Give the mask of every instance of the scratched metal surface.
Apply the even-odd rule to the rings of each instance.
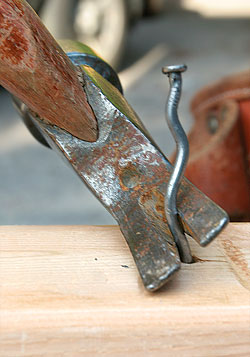
[[[88,67],[84,67],[88,75],[83,73],[84,89],[98,122],[99,132],[98,140],[93,143],[80,140],[60,128],[38,121],[38,127],[42,126],[43,131],[49,144],[64,157],[90,189],[116,219],[127,241],[145,285],[148,290],[156,290],[166,282],[172,274],[180,268],[180,261],[174,241],[169,231],[164,210],[164,196],[171,169],[171,166],[165,157],[151,141],[147,134],[139,129],[138,117],[134,117],[133,112],[118,90],[111,89],[112,97],[109,96],[111,85],[96,72]],[[199,244],[206,245],[214,238],[226,224],[228,220],[227,214],[211,201],[186,180],[183,179],[178,196],[178,205],[181,217],[187,233],[193,236]]]

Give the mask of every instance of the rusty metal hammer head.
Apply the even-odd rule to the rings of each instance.
[[[80,177],[117,221],[130,249],[144,284],[148,290],[155,291],[165,284],[181,266],[180,256],[174,238],[169,229],[164,204],[165,194],[172,170],[172,166],[154,143],[150,136],[132,109],[118,90],[91,67],[82,65],[82,76],[83,90],[94,113],[98,124],[99,135],[97,141],[90,143],[77,138],[58,126],[47,124],[38,118],[31,119],[51,147],[66,159]],[[200,245],[204,246],[214,239],[228,221],[227,214],[183,177],[178,191],[177,200],[178,214],[186,233],[194,238]],[[69,55],[75,63],[74,55]],[[81,58],[80,52],[77,59]]]

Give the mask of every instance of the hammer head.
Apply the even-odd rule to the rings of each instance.
[[[118,90],[94,70],[88,66],[84,66],[82,75],[83,87],[98,123],[98,140],[92,143],[80,140],[61,128],[47,124],[38,119],[32,119],[34,123],[41,132],[50,146],[64,156],[79,176],[117,221],[130,249],[146,289],[155,291],[165,284],[180,267],[180,258],[173,238],[169,230],[164,209],[164,199],[167,183],[172,169],[171,165],[160,150],[154,143],[150,136],[132,109]],[[180,218],[186,233],[193,237],[200,245],[204,246],[214,239],[228,221],[228,217],[226,213],[184,178],[181,183],[177,201]]]

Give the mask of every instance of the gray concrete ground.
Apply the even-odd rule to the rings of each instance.
[[[165,153],[169,154],[173,149],[174,145],[165,123],[164,114],[164,108],[168,89],[167,78],[160,73],[163,65],[185,62],[189,68],[188,72],[184,74],[184,84],[182,100],[180,108],[180,117],[186,130],[190,129],[192,121],[189,111],[189,102],[195,92],[204,85],[231,73],[250,68],[250,44],[249,40],[250,28],[250,19],[235,19],[206,19],[192,12],[178,11],[164,14],[162,16],[141,21],[131,32],[129,36],[123,65],[127,68],[122,74],[124,81],[132,74],[133,81],[127,81],[125,95]],[[11,104],[10,97],[2,90],[0,96],[1,109],[0,120],[0,224],[113,224],[114,220],[74,174],[55,153],[43,147],[34,140],[19,119]],[[160,44],[161,51],[152,51],[154,59],[146,54]],[[135,63],[141,59],[140,66],[134,67]],[[145,66],[144,75],[140,74],[139,68],[143,70]]]

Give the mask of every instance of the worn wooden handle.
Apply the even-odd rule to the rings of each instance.
[[[51,124],[54,124],[66,130],[76,137],[88,141],[95,141],[97,138],[97,123],[92,110],[87,101],[86,96],[79,81],[78,75],[76,70],[64,52],[41,22],[39,18],[30,6],[23,0],[0,0],[0,84],[13,94],[19,98],[33,111],[42,119]]]

